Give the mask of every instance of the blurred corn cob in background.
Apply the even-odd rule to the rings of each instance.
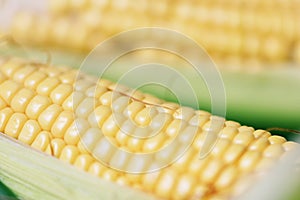
[[[300,62],[300,26],[296,23],[300,22],[300,2],[296,0],[285,1],[281,0],[272,1],[266,0],[244,1],[219,1],[215,0],[209,1],[197,1],[167,0],[153,1],[141,0],[137,1],[123,0],[53,0],[48,2],[48,12],[41,16],[27,12],[16,16],[11,26],[11,33],[18,42],[34,45],[60,47],[83,52],[87,52],[91,50],[102,41],[114,34],[134,28],[143,27],[161,27],[173,29],[181,32],[194,39],[207,50],[214,60],[247,60],[270,63],[279,62]]]

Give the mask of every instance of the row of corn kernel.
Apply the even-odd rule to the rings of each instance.
[[[145,12],[153,12],[160,10],[164,11],[168,9],[169,10],[185,10],[185,7],[189,7],[191,5],[205,7],[217,7],[242,8],[266,8],[264,9],[273,8],[278,8],[293,9],[299,7],[300,5],[299,1],[295,0],[291,1],[280,1],[282,0],[274,1],[267,0],[259,1],[233,1],[235,0],[225,2],[216,0],[208,1],[199,1],[185,2],[181,0],[170,0],[154,1],[150,1],[142,0],[137,2],[133,2],[129,0],[90,0],[86,1],[80,0],[66,0],[64,1],[54,0],[49,2],[49,6],[52,13],[59,14],[63,14],[67,12],[78,12],[86,10],[95,9],[103,10],[112,8],[120,10],[127,10]]]
[[[48,19],[42,17],[38,18],[28,15],[20,15],[16,22],[12,28],[12,34],[15,39],[21,43],[25,42],[29,44],[34,44],[46,46],[50,45],[86,51],[91,50],[98,44],[106,38],[122,30],[122,26],[118,26],[118,29],[112,30],[107,23],[109,22],[98,23],[102,25],[96,29],[90,26],[83,21],[72,22],[72,20],[68,18],[60,18],[56,20]],[[206,29],[200,30],[198,34],[195,29],[190,29],[189,26],[193,26],[193,24],[186,24],[185,26],[176,26],[179,29],[189,33],[199,44],[204,46],[209,53],[215,58],[220,58],[234,56],[244,58],[271,61],[280,61],[288,59],[296,59],[296,52],[291,42],[285,40],[277,35],[264,36],[262,37],[250,33],[242,34],[236,31],[228,31],[225,33],[219,28],[215,29]],[[129,28],[133,28],[138,26],[126,27]]]
[[[254,3],[255,7],[243,2],[236,2],[239,4],[233,7],[229,1],[225,4],[206,2],[184,2],[180,1],[176,2],[172,1],[147,2],[115,1],[101,1],[105,6],[98,10],[92,6],[98,4],[90,1],[91,7],[86,10],[82,9],[82,14],[84,15],[90,13],[110,13],[114,12],[118,14],[119,20],[121,16],[125,17],[133,15],[133,19],[137,20],[135,16],[146,17],[142,25],[160,25],[159,23],[164,22],[173,23],[171,22],[186,21],[184,22],[194,21],[197,26],[205,25],[205,27],[213,26],[222,27],[224,30],[227,27],[231,29],[233,28],[245,31],[253,31],[257,33],[268,34],[272,32],[285,35],[293,34],[294,32],[291,27],[285,27],[288,26],[298,29],[297,23],[299,15],[297,11],[300,3],[294,2],[291,4],[291,2],[287,2],[284,4],[291,5],[287,8],[281,5],[276,7],[276,2],[266,8],[259,5],[259,2]],[[60,1],[56,4],[62,4],[62,6],[72,6],[74,2]],[[143,7],[147,8],[151,13],[143,11],[139,14]],[[78,8],[75,14],[80,13],[81,9]],[[140,20],[133,23],[134,24],[139,24]],[[63,15],[68,15],[68,12],[64,12]],[[138,4],[140,3],[143,5],[146,3],[145,7]],[[137,8],[133,11],[131,7]],[[157,13],[163,13],[163,16],[162,16]],[[106,18],[106,20],[110,20],[112,18]],[[54,16],[56,16],[56,14],[53,10]],[[118,23],[119,25],[124,23]]]

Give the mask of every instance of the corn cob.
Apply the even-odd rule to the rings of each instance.
[[[291,60],[298,61],[292,57],[295,53],[294,43],[299,41],[300,30],[297,24],[300,16],[298,12],[300,5],[298,1],[280,1],[270,2],[266,0],[253,2],[237,1],[232,1],[224,3],[217,1],[200,1],[188,2],[167,0],[150,2],[142,1],[135,2],[118,0],[108,1],[76,1],[68,0],[60,1],[50,1],[50,16],[37,17],[33,14],[27,14],[16,17],[11,32],[17,40],[31,44],[56,46],[85,52],[91,50],[103,40],[119,32],[138,27],[164,27],[183,32],[197,41],[201,45],[216,59],[223,59],[229,57],[236,57],[248,60],[252,59],[270,62]]]
[[[149,95],[136,92],[103,79],[97,82],[94,78],[81,73],[76,81],[77,71],[64,67],[53,67],[17,59],[1,59],[0,74],[0,131],[7,135],[35,148],[103,179],[135,188],[162,198],[171,199],[227,199],[241,194],[240,183],[246,176],[256,177],[264,173],[289,151],[299,145],[279,136],[273,136],[267,131],[254,129],[232,121],[224,122],[218,136],[218,140],[210,155],[200,161],[198,152],[203,148],[205,138],[215,126],[212,119],[217,118],[204,111],[183,107],[173,103],[168,103]],[[125,171],[133,168],[143,171],[167,161],[180,149],[187,140],[193,141],[190,148],[179,159],[169,166],[151,173],[139,174],[132,174]],[[106,142],[109,141],[117,147],[133,153],[153,153],[169,145],[177,135],[181,139],[167,152],[159,153],[138,161],[135,156],[128,156],[116,151]],[[133,137],[125,132],[134,133],[138,132],[143,136],[147,136],[158,129],[160,133],[145,140]],[[137,127],[130,126],[130,121],[136,123]],[[195,139],[190,133],[197,130]],[[109,166],[118,166],[120,170],[113,169]],[[117,123],[113,117],[113,113],[118,118]],[[149,129],[142,129],[145,125]]]

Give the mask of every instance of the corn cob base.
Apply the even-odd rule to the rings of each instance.
[[[158,99],[152,96],[136,92],[103,79],[97,82],[94,78],[65,67],[54,67],[17,59],[1,59],[0,70],[0,132],[25,144],[62,160],[103,179],[140,190],[160,198],[171,199],[226,199],[240,195],[255,180],[263,174],[286,154],[299,144],[292,142],[287,142],[283,137],[273,136],[268,132],[251,128],[232,121],[225,121],[206,112],[184,107]],[[199,159],[199,153],[204,147],[206,136],[213,133],[209,130],[216,130],[216,122],[222,121],[221,129],[217,133],[218,139],[210,154],[203,159]],[[192,141],[191,146],[179,159],[172,163],[172,159],[176,152],[186,147],[186,141]],[[156,136],[144,140],[127,135],[139,132],[143,136],[148,136],[156,130],[160,130]],[[146,172],[150,169],[157,169],[163,163],[170,163],[170,165],[150,173],[134,174],[125,172],[134,169],[141,172]],[[181,139],[169,151],[161,153],[154,153],[169,145],[177,136]],[[137,153],[153,153],[153,156],[138,160],[133,156]],[[132,153],[128,155],[115,150],[107,141],[119,148]],[[112,114],[118,116],[118,124],[114,119]],[[127,124],[134,122],[136,127]],[[196,135],[190,134],[196,131]],[[5,153],[0,156],[5,157]],[[111,169],[117,168],[122,170]]]

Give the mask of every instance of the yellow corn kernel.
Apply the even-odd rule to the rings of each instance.
[[[190,195],[194,188],[197,182],[197,178],[195,176],[187,174],[184,174],[179,177],[178,178],[177,182],[174,188],[174,193],[172,194],[172,198],[177,199],[186,199],[190,197]]]
[[[70,41],[69,46],[70,48],[74,48],[80,50],[85,45],[87,40],[88,40],[88,30],[84,28],[81,28],[81,26],[77,24],[72,24],[74,25],[70,27],[70,31],[71,30],[68,35],[69,38],[67,39]]]
[[[239,128],[241,126],[240,123],[233,121],[229,121],[231,120],[225,122],[225,124],[226,127],[232,127]]]
[[[194,115],[194,110],[192,108],[186,107],[181,107],[179,108],[175,111],[173,115],[175,119],[181,119],[179,120],[189,121]]]
[[[86,98],[77,106],[75,111],[76,117],[85,118],[87,118],[90,113],[98,106],[94,104],[96,103],[96,102],[94,98]]]
[[[89,115],[88,119],[91,126],[96,127],[102,127],[103,124],[107,118],[111,115],[111,111],[109,107],[108,106],[100,105]]]
[[[138,127],[140,126],[135,127],[135,125],[133,121],[132,126],[133,127],[132,131],[124,130],[122,131],[126,131],[127,134],[134,138],[141,139],[149,138],[154,136],[160,133],[161,132],[155,131],[151,131],[153,130],[149,127]],[[130,120],[126,120],[126,123],[130,122],[128,121]],[[121,127],[125,124],[123,123]]]
[[[216,187],[218,190],[222,190],[226,188],[230,187],[230,186],[234,181],[237,177],[238,176],[237,171],[238,171],[236,166],[228,166],[220,175],[217,179],[215,183]]]
[[[170,102],[165,102],[161,104],[161,107],[158,107],[159,112],[164,113],[173,114],[180,106],[177,104]]]
[[[140,156],[132,155],[129,159],[127,166],[127,170],[129,170],[133,172],[145,172],[152,162],[153,160],[153,156]],[[137,177],[135,177],[135,181],[136,179],[140,179],[142,178],[140,175]],[[139,174],[134,174],[137,175]],[[127,151],[128,153],[128,150]]]
[[[97,86],[108,88],[109,86],[113,84],[114,83],[110,81],[105,79],[99,79],[101,80],[97,80]]]
[[[238,165],[241,170],[244,171],[249,171],[253,170],[253,169],[259,160],[261,156],[261,153],[256,151],[249,151],[247,152],[243,155],[239,161]]]
[[[158,132],[160,132],[164,131],[166,127],[168,127],[170,123],[172,120],[172,116],[170,114],[164,113],[160,113],[154,117],[153,118],[151,121],[150,126],[152,129]]]
[[[225,123],[223,122],[225,122],[224,118],[219,117],[215,116],[211,116],[210,119],[211,120],[207,122],[203,125],[202,129],[207,132],[212,133],[220,132],[222,129],[223,128],[225,127]]]
[[[73,87],[69,84],[62,84],[58,85],[55,89],[51,91],[50,97],[54,104],[55,103],[59,105],[63,104],[63,103],[68,96],[70,95],[73,90]]]
[[[288,141],[284,138],[285,137],[279,136],[273,135],[275,136],[271,136],[267,139],[269,140],[271,144],[282,144]]]
[[[248,131],[245,131],[241,132],[237,135],[234,137],[233,142],[233,143],[238,144],[245,146],[247,146],[254,140],[254,136],[253,136],[252,132]]]
[[[187,126],[187,123],[178,119],[175,119],[175,121],[174,119],[166,129],[166,134],[170,137],[174,137]]]
[[[51,132],[53,136],[59,138],[63,138],[64,135],[66,131],[71,124],[74,120],[74,114],[70,111],[62,111],[57,117],[51,128]]]
[[[30,89],[36,89],[39,85],[47,76],[45,73],[38,71],[33,72],[30,76],[29,76],[25,79],[24,83],[25,87],[29,88]]]
[[[17,83],[11,80],[6,80],[8,81],[4,81],[0,86],[0,98],[1,96],[4,101],[5,99],[5,102],[9,104],[11,101],[11,100],[16,93],[17,93],[20,88],[20,85]]]
[[[85,144],[83,142],[79,141],[77,145],[78,149],[80,152],[81,153],[89,153],[91,152],[87,150],[89,149],[87,149]]]
[[[34,119],[36,120],[39,116],[39,114],[43,111],[49,106],[51,105],[51,99],[50,101],[49,97],[38,95],[32,98],[34,99],[31,100],[26,108],[25,113],[30,119]]]
[[[16,71],[13,75],[13,80],[19,83],[23,83],[28,76],[33,73],[36,69],[34,66],[27,65],[25,66],[24,66]]]
[[[60,66],[54,67],[49,66],[45,68],[41,68],[39,69],[46,73],[49,77],[56,77],[60,75],[64,70],[63,68],[59,67]]]
[[[52,150],[51,145],[48,145],[44,151],[45,153],[52,156],[53,154]]]
[[[93,81],[91,81],[88,79],[78,79],[74,81],[77,81],[75,82],[74,83],[74,90],[77,92],[81,92],[85,93],[87,89],[95,85]]]
[[[230,140],[226,139],[219,139],[213,148],[211,154],[215,156],[221,157],[229,146],[231,145]]]
[[[51,36],[50,36],[54,43],[59,45],[63,44],[64,40],[65,42],[68,36],[68,31],[70,27],[70,24],[69,24],[67,19],[58,19],[57,21],[53,22],[53,25],[56,26],[56,29],[54,30],[53,31]]]
[[[138,113],[135,117],[135,121],[138,125],[145,126],[149,124],[153,118],[157,113],[156,109],[148,107],[145,108],[139,112]]]
[[[26,123],[27,119],[26,115],[25,115],[21,113],[14,113],[10,118],[8,121],[4,131],[6,134],[14,138],[18,138],[18,137],[23,126]]]
[[[116,181],[118,179],[119,175],[119,174],[116,170],[112,170],[108,168],[108,169],[103,172],[101,177],[106,180],[109,181]]]
[[[130,150],[132,152],[140,152],[143,146],[144,142],[142,139],[133,137],[129,137],[126,144],[128,145],[126,145]],[[119,140],[118,141],[119,143]]]
[[[248,148],[249,148],[249,150],[257,151],[262,152],[269,144],[270,146],[270,143],[268,139],[269,138],[264,137],[260,137],[262,138],[259,138],[255,140],[250,144]]]
[[[56,86],[60,83],[58,79],[50,77],[47,78],[40,83],[37,87],[37,93],[41,95],[49,95]]]
[[[223,157],[225,162],[228,163],[232,163],[239,159],[241,155],[242,155],[246,148],[245,147],[245,146],[237,144],[233,144],[225,151],[227,152],[225,152]]]
[[[255,132],[253,133],[256,139],[257,138],[266,137],[267,138],[271,136],[272,135],[268,132],[264,130],[255,130],[257,131],[253,131]]]
[[[180,155],[177,161],[173,164],[174,168],[175,168],[179,171],[184,171],[189,165],[194,156],[196,155],[194,149],[189,149],[187,150],[185,149],[186,147],[181,148],[181,146],[177,146],[178,150],[177,150],[179,155]]]
[[[78,156],[75,161],[74,166],[75,166],[86,171],[92,163],[94,159],[93,158],[93,157],[88,154],[82,154]]]
[[[114,152],[113,151],[113,145],[104,137],[102,137],[99,141],[95,146],[95,147],[92,152],[93,156],[98,160],[108,163],[112,156]]]
[[[134,132],[136,128],[140,128],[139,127],[135,127],[134,123],[132,123],[131,119],[127,119],[127,120],[123,122],[120,128],[121,131],[128,135],[132,135],[130,134]]]
[[[114,167],[123,171],[125,171],[129,160],[131,155],[131,154],[127,153],[129,152],[123,151],[118,151],[114,153],[111,157],[109,164],[109,166],[114,166]]]
[[[241,126],[238,128],[239,132],[254,132],[255,131],[253,127],[245,126]]]
[[[22,34],[30,34],[29,30],[32,30],[33,26],[34,17],[30,15],[26,15],[25,13],[21,13],[17,15],[16,16],[16,21],[13,26],[12,28],[13,32],[13,36],[15,39],[16,37],[18,41],[25,41],[26,37]]]
[[[265,171],[270,169],[276,161],[273,158],[263,157],[258,163],[255,168],[256,168],[256,171],[259,172],[265,172]]]
[[[24,65],[24,60],[22,60],[17,58],[13,58],[8,60],[2,64],[1,72],[6,76],[8,77],[12,77],[15,71],[16,71]]]
[[[198,134],[199,136],[199,132],[201,131],[199,127],[191,126],[186,126],[179,135],[178,137],[178,141],[179,140],[181,144],[185,145],[188,144],[192,144],[195,139]]]
[[[124,113],[125,116],[131,118],[129,119],[134,119],[134,118],[138,112],[140,112],[145,106],[145,104],[137,101],[133,101],[133,102],[129,104],[126,108],[123,113]]]
[[[32,40],[34,44],[45,43],[47,43],[48,35],[48,33],[52,30],[50,26],[51,20],[47,18],[39,17],[41,18],[36,18],[34,23],[35,27],[35,30],[36,31],[32,32]],[[36,26],[36,24],[39,24],[39,26]]]
[[[117,178],[116,183],[122,186],[129,186],[130,184],[130,182],[129,182],[127,177],[121,177],[123,176]]]
[[[273,158],[277,158],[284,153],[284,148],[283,150],[282,144],[272,144],[266,148],[263,153],[264,156],[266,157]]]
[[[208,134],[207,132],[200,134],[196,136],[195,140],[192,145],[193,145],[194,148],[198,149],[202,149],[203,146]]]
[[[7,104],[0,96],[0,110],[1,110],[7,106]]]
[[[123,146],[126,145],[129,139],[129,137],[128,133],[126,133],[121,130],[119,130],[116,134],[116,135],[115,137],[119,145]]]
[[[188,165],[188,170],[193,174],[196,176],[198,176],[199,171],[201,174],[202,172],[205,168],[208,163],[210,162],[210,158],[200,159],[199,157],[195,156],[191,161],[189,167]]]
[[[162,148],[164,144],[164,143],[168,137],[166,134],[161,133],[157,135],[146,140],[145,140],[143,148],[143,152],[153,152],[158,150]]]
[[[201,175],[200,179],[204,182],[209,184],[214,183],[216,179],[219,175],[223,168],[224,164],[222,160],[218,159],[212,159],[206,166]]]
[[[234,140],[233,139],[236,135],[239,132],[237,127],[233,126],[227,126],[223,128],[219,134],[219,137],[222,138],[230,140]]]
[[[31,100],[34,96],[35,94],[32,90],[25,88],[24,88],[17,92],[16,94],[13,98],[11,102],[11,106],[14,111],[16,112],[20,112],[24,113],[25,111],[25,109]]]
[[[101,129],[104,135],[109,136],[115,136],[115,135],[119,129],[121,125],[122,122],[119,122],[112,114],[103,124]]]
[[[80,118],[77,118],[66,131],[64,135],[64,141],[68,144],[76,145],[79,142],[80,138],[85,132],[89,127],[89,126],[88,122],[84,119]]]
[[[155,193],[156,193],[160,196],[164,198],[170,198],[174,187],[175,181],[176,181],[178,177],[178,173],[174,170],[168,170],[161,174],[158,181],[155,185]]]
[[[50,144],[51,140],[51,135],[50,133],[46,131],[43,131],[39,133],[38,134],[32,143],[31,146],[32,147],[36,149],[44,152],[47,151],[47,148],[50,147],[51,151],[50,155],[56,156],[55,153]]]
[[[69,71],[59,76],[59,78],[62,83],[69,84],[73,83],[75,79],[75,77],[74,72],[73,74],[71,70],[67,70]]]
[[[98,99],[105,93],[108,91],[107,88],[100,86],[94,86],[90,87],[87,89],[85,94],[87,95],[85,96],[92,97]]]
[[[82,146],[81,148],[83,151],[84,152],[89,151],[87,152],[91,152],[94,148],[97,142],[103,135],[99,129],[95,128],[91,128],[86,131],[86,132],[81,135],[80,140],[78,144]]]
[[[73,164],[76,158],[79,154],[79,151],[76,146],[70,145],[66,145],[62,150],[61,154],[60,155],[59,159],[69,163]]]
[[[194,192],[193,190],[191,194],[191,198],[192,200],[196,199],[194,200],[198,199],[202,199],[202,197],[203,197],[210,192],[209,187],[206,186],[202,184],[202,185],[201,184],[197,185],[194,189]]]
[[[63,110],[60,106],[56,104],[53,104],[48,107],[39,115],[38,120],[39,124],[40,124],[42,129],[45,130],[50,131],[52,126],[53,126],[54,121],[56,120],[58,116],[62,111]]]
[[[52,140],[51,141],[51,146],[53,153],[54,156],[58,158],[59,157],[60,157],[62,151],[66,145],[65,141],[61,139],[55,138]]]
[[[105,167],[101,164],[98,162],[93,162],[89,167],[88,172],[96,176],[98,176],[103,175],[101,174],[105,171]]]
[[[84,98],[85,97],[84,93],[80,92],[76,92],[76,91],[72,93],[66,98],[67,99],[63,102],[62,107],[66,110],[72,111],[77,108],[80,103]]]
[[[145,173],[147,174],[142,175],[141,179],[142,179],[141,181],[143,186],[146,191],[154,192],[155,187],[157,183],[159,177],[161,173],[161,171],[154,171],[156,172]],[[149,167],[153,167],[151,165],[151,163]]]
[[[19,137],[18,135],[18,140],[19,140],[25,143],[30,145],[34,140],[37,136],[41,130],[41,127],[40,127],[38,122],[34,120],[28,120],[24,125],[21,131]]]
[[[290,141],[285,142],[283,145],[282,145],[285,151],[287,152],[292,150],[296,148],[297,148],[298,144],[298,143]]]
[[[14,113],[12,109],[8,107],[5,108],[0,111],[0,132],[4,132],[6,126],[9,119],[10,119],[13,114]]]

